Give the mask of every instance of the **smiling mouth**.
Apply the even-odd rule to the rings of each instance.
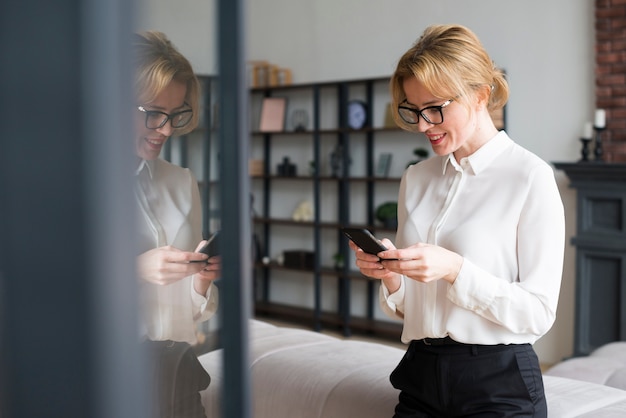
[[[145,138],[145,141],[151,145],[156,146],[162,146],[165,141],[161,140],[152,139],[148,138]]]
[[[445,136],[445,134],[430,134],[429,136],[428,134],[428,139],[429,139],[431,143],[437,143],[441,141]]]

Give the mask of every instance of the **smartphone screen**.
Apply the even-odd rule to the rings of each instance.
[[[383,245],[377,238],[372,235],[370,231],[364,228],[342,228],[342,230],[346,236],[365,252],[374,255],[382,251],[389,249]]]
[[[211,235],[207,241],[204,246],[199,249],[198,252],[206,254],[210,257],[215,256],[219,254],[219,231],[217,231]],[[207,262],[204,260],[199,260],[193,262]]]

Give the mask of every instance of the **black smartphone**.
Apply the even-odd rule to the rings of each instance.
[[[219,254],[219,230],[211,235],[208,239],[204,246],[199,249],[198,252],[206,254],[210,257],[215,256]],[[204,260],[197,260],[196,262],[207,262]]]
[[[375,255],[381,251],[389,249],[383,245],[370,231],[364,228],[349,228],[345,227],[341,229],[345,235],[366,253],[373,254]]]

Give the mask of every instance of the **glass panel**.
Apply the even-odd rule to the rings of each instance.
[[[169,122],[152,133],[140,132],[139,147],[144,146],[152,151],[153,161],[148,163],[148,170],[158,169],[142,177],[143,172],[139,173],[138,186],[140,217],[140,238],[145,243],[139,252],[140,280],[140,300],[146,352],[155,367],[151,371],[155,377],[151,404],[154,408],[174,410],[176,416],[195,417],[219,417],[222,404],[222,367],[221,320],[217,302],[218,293],[222,297],[220,254],[226,238],[233,235],[223,230],[220,189],[220,162],[226,163],[220,145],[220,127],[218,121],[218,65],[217,50],[218,28],[216,24],[217,1],[188,3],[183,9],[176,2],[138,0],[136,32],[160,31],[180,54],[177,59],[184,64],[189,63],[198,81],[197,90],[193,95],[194,81],[185,81],[183,97],[176,96],[177,90],[166,87],[167,97],[177,97],[173,102],[162,101],[149,109],[173,114],[184,100],[193,108],[194,118],[189,125],[192,129],[168,130]],[[205,240],[213,240],[206,250],[210,262],[186,263],[201,248]],[[149,274],[157,265],[164,267],[162,284]],[[178,73],[173,79],[185,78],[186,74]],[[153,97],[154,91],[137,93]],[[151,264],[142,271],[143,260]],[[184,169],[188,169],[194,178],[189,178]],[[160,77],[156,65],[152,73]]]

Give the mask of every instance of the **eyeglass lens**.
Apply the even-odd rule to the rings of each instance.
[[[153,111],[145,110],[142,106],[138,109],[146,114],[146,119],[145,124],[148,129],[157,129],[162,127],[170,120],[173,128],[178,128],[183,127],[191,121],[194,112],[190,109],[185,110],[170,115],[166,113],[158,111]]]
[[[439,124],[443,122],[442,106],[434,106],[425,108],[421,110],[404,106],[400,106],[398,109],[399,114],[404,121],[410,124],[418,124],[420,114],[426,122],[433,124]]]

